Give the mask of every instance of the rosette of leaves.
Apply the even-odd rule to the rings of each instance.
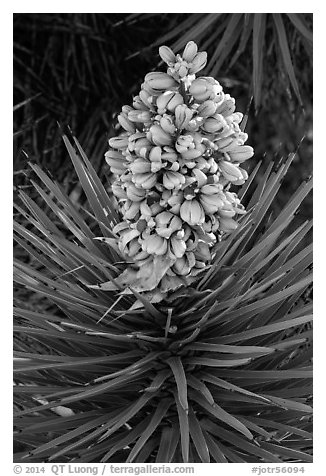
[[[16,285],[42,297],[48,304],[35,308],[17,299],[14,310],[15,321],[14,430],[17,462],[80,462],[176,463],[207,462],[230,463],[254,462],[271,463],[312,461],[311,416],[312,306],[310,296],[311,280],[311,222],[296,223],[296,213],[313,186],[310,178],[303,182],[276,217],[269,211],[294,156],[275,164],[257,165],[236,194],[248,211],[238,219],[238,227],[211,244],[209,264],[202,273],[168,293],[157,304],[133,286],[124,287],[119,278],[128,269],[138,270],[138,264],[129,256],[123,256],[117,242],[116,226],[121,222],[124,210],[119,211],[77,140],[64,134],[63,139],[87,200],[83,206],[73,200],[60,185],[34,162],[29,163],[29,178],[34,196],[21,189],[17,192],[14,238],[30,257],[30,261],[16,259],[14,276]],[[108,281],[113,285],[105,290],[98,285]],[[256,185],[254,179],[259,172],[261,178]],[[159,223],[163,229],[167,223],[162,219]]]
[[[100,236],[115,238],[112,230],[120,219],[111,200],[78,142],[63,137],[87,199],[84,207],[72,201],[61,186],[35,163],[30,163],[30,182],[35,192],[35,199],[22,190],[17,191],[16,209],[22,218],[15,221],[14,238],[29,253],[30,261],[16,261],[14,274],[16,283],[49,302],[49,307],[35,309],[17,300],[14,311],[15,318],[14,435],[17,450],[14,460],[25,462],[168,462],[269,463],[310,462],[312,458],[311,429],[311,332],[312,306],[308,293],[311,283],[311,247],[309,243],[311,222],[296,223],[294,215],[311,189],[311,179],[305,180],[275,218],[268,213],[293,158],[263,167],[262,179],[254,186],[254,178],[261,166],[257,164],[238,194],[249,212],[240,218],[238,228],[215,245],[216,252],[210,266],[196,282],[179,289],[160,303],[154,304],[133,289],[129,296],[119,291],[104,291],[92,288],[95,283],[116,279],[130,263],[122,261],[114,249],[96,239]]]

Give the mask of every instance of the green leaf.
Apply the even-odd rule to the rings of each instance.
[[[178,398],[181,406],[187,413],[188,409],[187,384],[187,381],[184,368],[182,363],[180,357],[171,357],[165,362],[170,366],[174,376],[177,387],[178,393]]]
[[[192,408],[190,406],[189,413],[189,422],[190,434],[196,448],[198,454],[200,458],[203,463],[210,463],[210,457],[209,452],[205,438],[200,425]]]
[[[208,70],[211,71],[211,75],[214,76],[219,72],[219,69],[222,64],[227,53],[228,53],[238,37],[239,37],[241,30],[239,27],[237,30],[237,26],[243,14],[239,13],[231,14],[231,15],[228,21],[227,26],[223,35],[219,42],[217,47],[212,56],[207,67]]]
[[[161,438],[159,447],[155,462],[158,463],[170,463],[172,460],[176,450],[178,442],[180,438],[180,434],[178,428],[175,426],[172,427],[164,426],[162,430]]]
[[[240,333],[227,336],[222,336],[217,340],[221,343],[227,344],[240,341],[247,340],[253,337],[260,336],[276,332],[294,327],[299,326],[306,323],[311,321],[313,317],[312,315],[308,315],[292,319],[286,319],[283,321],[272,324],[262,327],[255,328],[248,331],[244,331]],[[274,302],[268,299],[267,299],[267,302]]]
[[[160,401],[150,422],[146,429],[143,432],[132,449],[128,457],[126,462],[129,463],[133,462],[135,458],[141,449],[154,432],[165,416],[168,410],[172,403],[170,399],[165,399]]]
[[[313,462],[313,458],[312,455],[299,451],[294,450],[283,445],[277,445],[272,443],[266,442],[261,442],[262,449],[263,448],[273,451],[274,454],[279,454],[280,456],[284,456],[287,458],[295,459],[295,460],[308,462],[311,463]]]
[[[280,50],[282,55],[284,65],[288,75],[293,88],[301,106],[303,106],[298,84],[295,74],[293,66],[290,52],[287,38],[284,25],[281,14],[277,13],[272,13],[278,37]]]
[[[253,439],[253,436],[249,430],[235,417],[226,411],[221,407],[217,404],[211,405],[200,395],[196,393],[193,396],[194,400],[207,411],[218,419],[222,421],[244,435],[249,439]]]
[[[232,444],[232,446],[254,455],[259,458],[262,458],[263,461],[267,463],[281,463],[282,461],[280,458],[276,457],[273,453],[260,448],[257,444],[254,444],[249,442],[237,434],[229,431],[221,427],[216,425],[212,422],[205,419],[201,423],[204,428],[212,434]]]
[[[302,14],[290,13],[285,14],[287,15],[293,24],[302,35],[307,39],[309,43],[313,44],[313,34],[305,23],[305,21]]]
[[[217,463],[228,463],[228,461],[218,444],[210,435],[210,434],[205,431],[203,431],[204,436],[205,434],[205,439],[210,453],[214,459]]]
[[[202,357],[191,357],[186,360],[186,363],[193,365],[197,365],[213,367],[230,367],[239,366],[250,362],[252,358],[233,359],[229,359],[227,360]]]
[[[104,211],[103,204],[102,204],[99,196],[96,192],[96,188],[94,188],[94,183],[90,175],[67,138],[64,134],[63,138],[69,154],[74,166],[81,184],[83,188],[99,224],[103,234],[105,237],[108,236],[108,229],[113,228],[114,224],[110,223]],[[113,233],[110,233],[109,236],[114,237]],[[103,227],[102,223],[105,225]]]
[[[256,109],[258,109],[260,105],[261,101],[263,71],[264,44],[265,35],[266,29],[266,18],[267,14],[263,13],[254,13],[253,30],[253,86],[255,101]]]
[[[178,415],[180,431],[181,445],[182,456],[184,464],[189,462],[189,444],[190,440],[189,427],[188,412],[181,406],[178,393],[173,391],[174,394]]]

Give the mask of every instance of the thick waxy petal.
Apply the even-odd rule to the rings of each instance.
[[[191,200],[185,200],[180,208],[180,217],[187,223],[192,226],[202,224],[205,220],[205,216],[204,211],[202,207],[199,202],[195,199]]]
[[[174,264],[173,269],[176,273],[176,274],[185,276],[189,273],[191,268],[190,267],[185,257],[181,257],[176,260]]]
[[[166,91],[158,97],[156,101],[157,111],[160,114],[162,114],[167,110],[171,112],[174,112],[177,106],[183,104],[183,98],[181,94],[179,92],[175,91]]]
[[[159,48],[159,54],[163,61],[168,64],[173,63],[175,63],[176,59],[175,55],[172,50],[168,47],[164,45]]]
[[[198,48],[195,42],[191,41],[186,44],[186,45],[183,52],[182,57],[186,62],[192,62],[197,54],[198,50]]]
[[[200,191],[202,194],[209,195],[213,195],[218,193],[222,191],[223,187],[218,183],[212,183],[214,184],[209,184],[202,186]]]
[[[196,73],[203,69],[206,65],[207,61],[207,53],[205,52],[199,52],[195,57],[189,69],[189,73],[192,74]]]
[[[243,178],[241,171],[238,166],[227,161],[220,161],[218,165],[224,177],[228,180],[232,182]]]
[[[219,221],[219,229],[224,232],[229,233],[235,230],[238,226],[237,222],[231,218],[220,218]]]
[[[111,172],[118,175],[123,174],[126,170],[127,163],[124,157],[121,153],[116,151],[111,150],[107,152],[106,151],[105,157],[107,164],[110,166]]]
[[[151,112],[146,110],[146,111],[133,110],[128,113],[128,119],[133,122],[149,122],[151,118]]]
[[[163,178],[163,184],[166,189],[171,190],[177,188],[181,185],[185,183],[185,176],[178,172],[168,171],[164,173]]]
[[[151,171],[151,164],[149,161],[142,159],[137,159],[129,165],[129,170],[130,168],[131,172],[135,174],[140,173],[146,173]]]
[[[172,136],[164,131],[160,125],[154,124],[150,129],[149,136],[154,144],[158,146],[171,145],[173,140]]]
[[[198,108],[198,114],[203,117],[206,117],[213,116],[216,111],[217,106],[215,102],[211,100],[206,100],[208,101],[204,101]]]
[[[184,104],[180,104],[176,107],[175,112],[175,121],[176,127],[180,130],[186,128],[193,115],[193,111]]]
[[[171,76],[166,73],[160,72],[150,72],[152,73],[148,73],[145,77],[145,83],[147,83],[151,89],[155,91],[156,92],[162,92],[171,88],[174,87],[178,86],[178,84]]]
[[[175,235],[172,235],[169,241],[170,245],[170,249],[173,254],[176,258],[181,258],[184,254],[186,251],[186,244],[184,240],[179,238]]]
[[[128,118],[127,114],[123,113],[122,113],[118,115],[118,121],[120,124],[127,132],[134,133],[136,130],[135,124],[132,123]]]
[[[207,177],[205,173],[204,173],[200,170],[196,168],[195,167],[192,171],[192,173],[196,179],[197,183],[199,188],[204,186],[207,182]]]
[[[141,173],[137,174],[133,174],[132,180],[136,185],[145,189],[150,189],[155,185],[157,178],[156,179],[156,174],[150,173]]]
[[[150,236],[144,241],[142,245],[145,250],[150,254],[163,255],[167,252],[167,240],[155,234]]]
[[[200,202],[206,213],[210,215],[216,213],[220,207],[222,207],[224,203],[221,197],[217,194],[211,195],[207,195],[201,194],[200,197]]]
[[[254,155],[253,147],[249,146],[239,146],[239,147],[229,152],[228,153],[228,154],[232,161],[241,163],[250,158]]]
[[[113,149],[117,149],[124,150],[128,145],[129,141],[128,136],[122,136],[118,137],[113,137],[109,139],[109,144]]]
[[[138,202],[142,201],[145,197],[146,196],[146,192],[145,190],[141,188],[137,188],[134,184],[130,184],[126,189],[126,193],[128,198],[132,201],[134,202]]]

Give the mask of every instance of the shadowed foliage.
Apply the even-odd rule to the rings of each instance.
[[[311,196],[312,114],[312,14],[150,14],[33,14],[14,14],[14,185],[15,291],[14,314],[14,457],[16,462],[144,462],[291,463],[312,462],[312,267]],[[248,114],[246,130],[255,149],[248,180],[237,192],[248,212],[239,219],[240,227],[214,245],[214,259],[193,284],[178,289],[157,305],[131,288],[132,294],[96,289],[97,284],[115,280],[130,265],[110,246],[114,225],[121,219],[112,203],[104,157],[108,138],[116,135],[116,114],[138,92],[142,76],[158,66],[157,45],[166,44],[179,52],[190,39],[208,52],[210,60],[203,74],[215,76],[236,98],[241,111]]]

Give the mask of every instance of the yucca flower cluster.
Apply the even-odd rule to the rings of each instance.
[[[157,287],[164,293],[194,279],[210,262],[213,256],[212,248],[219,237],[236,229],[237,225],[236,216],[246,213],[236,193],[230,191],[230,185],[242,185],[249,176],[240,164],[254,155],[252,147],[244,145],[248,136],[239,128],[244,114],[235,111],[235,100],[228,94],[224,93],[221,85],[212,77],[195,77],[206,66],[207,52],[198,52],[197,45],[192,41],[186,45],[182,55],[176,55],[166,46],[160,47],[159,54],[168,67],[166,72],[151,72],[146,75],[139,94],[133,100],[132,106],[124,106],[117,119],[125,132],[109,140],[110,149],[106,154],[106,159],[115,177],[112,190],[124,220],[112,230],[117,234],[120,253],[140,266],[138,274],[130,275],[130,269],[121,279],[120,284],[136,286],[139,291],[149,291]]]

